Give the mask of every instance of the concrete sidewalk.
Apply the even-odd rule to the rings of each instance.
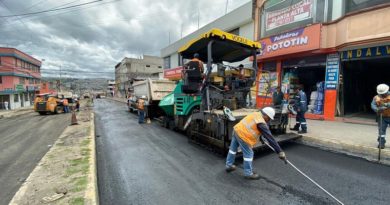
[[[371,125],[354,124],[350,123],[328,121],[308,120],[308,133],[303,135],[299,142],[312,146],[320,147],[321,148],[354,156],[364,158],[371,161],[378,161],[378,153],[377,142],[378,130],[377,126]],[[388,143],[386,148],[381,150],[381,163],[390,165],[390,144]],[[292,120],[291,124],[295,125],[295,120]]]
[[[378,129],[376,125],[370,125],[356,124],[338,121],[307,120],[308,122],[308,133],[303,135],[303,137],[297,142],[307,145],[312,146],[331,151],[341,153],[366,159],[370,161],[378,162],[378,151],[377,144]],[[380,163],[390,165],[390,137],[387,138],[388,143],[386,148],[381,150],[381,158]],[[127,102],[125,98],[108,98],[112,100],[125,103]],[[295,120],[293,117],[291,121],[291,126],[295,125]]]
[[[6,118],[16,116],[22,115],[27,113],[34,112],[34,107],[32,106],[26,106],[28,107],[24,107],[11,110],[0,110],[0,119],[2,118]]]

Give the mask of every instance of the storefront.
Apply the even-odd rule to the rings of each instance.
[[[340,52],[340,56],[342,67],[340,71],[342,78],[340,82],[339,103],[340,101],[340,115],[345,117],[370,118],[375,119],[375,113],[371,111],[370,104],[373,98],[376,94],[376,85],[383,83],[390,84],[390,44],[386,45],[372,46],[360,46],[360,48],[350,49],[344,49]]]
[[[257,97],[256,101],[258,107],[262,107],[272,105],[272,94],[280,85],[287,101],[293,99],[295,94],[294,89],[298,87],[302,87],[308,98],[308,108],[307,117],[313,119],[326,119],[333,120],[335,116],[336,102],[338,83],[339,57],[335,51],[328,49],[324,50],[320,48],[321,24],[314,25],[297,29],[266,38],[260,40],[262,47],[262,53],[258,56],[259,68]]]

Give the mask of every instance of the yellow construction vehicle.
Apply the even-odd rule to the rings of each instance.
[[[38,112],[41,116],[42,115],[49,113],[56,114],[64,110],[63,107],[61,100],[56,96],[46,93],[44,94],[40,94],[35,98],[34,103],[34,111]]]

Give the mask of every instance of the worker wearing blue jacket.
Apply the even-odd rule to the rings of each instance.
[[[303,92],[302,88],[298,87],[297,86],[296,92],[297,90],[297,93],[294,99],[294,107],[297,112],[296,119],[296,124],[292,130],[298,131],[299,134],[307,133],[307,123],[305,117],[305,113],[307,110],[308,109],[307,104],[307,98],[305,92]],[[301,130],[299,130],[300,128],[301,126]]]

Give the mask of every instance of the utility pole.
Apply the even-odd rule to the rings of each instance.
[[[225,14],[226,16],[227,13],[229,0],[226,0]]]
[[[62,75],[62,71],[61,73],[62,69],[62,65],[59,66],[60,70],[60,76],[59,87],[60,93],[61,91],[61,87]]]
[[[199,5],[198,8],[198,14],[197,18],[198,16],[197,20],[198,26],[198,31],[199,29],[199,22],[200,16]]]

